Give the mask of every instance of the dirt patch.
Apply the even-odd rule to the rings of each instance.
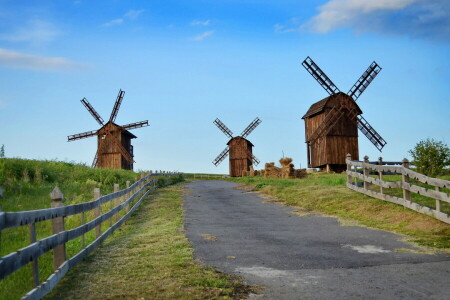
[[[218,238],[210,234],[200,234],[200,235],[203,239],[213,241],[217,241],[218,239]]]

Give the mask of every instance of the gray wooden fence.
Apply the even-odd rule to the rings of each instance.
[[[130,186],[127,181],[127,188],[120,190],[116,184],[113,193],[100,197],[100,190],[95,188],[93,201],[67,206],[63,206],[62,202],[63,196],[59,189],[55,188],[51,194],[52,208],[28,211],[14,212],[0,212],[0,231],[7,228],[22,226],[28,226],[30,235],[30,245],[9,254],[0,258],[0,280],[13,273],[31,262],[35,288],[28,292],[22,299],[40,299],[52,290],[68,271],[74,267],[85,257],[90,253],[131,215],[155,187],[159,176],[174,176],[174,173],[163,172],[149,174]],[[54,273],[43,282],[39,280],[38,258],[51,250],[54,254]],[[47,220],[52,220],[52,235],[36,241],[36,223]],[[65,244],[79,236],[82,240],[82,250],[69,259],[66,259]],[[64,230],[64,217],[81,214],[82,226],[69,230]],[[95,228],[95,240],[87,246],[84,245],[84,235]],[[92,221],[85,223],[85,214],[93,209],[95,217]],[[101,233],[101,225],[109,219],[109,227]],[[109,203],[109,210],[102,214],[101,210],[102,205]],[[123,210],[125,214],[120,218],[119,212]],[[131,206],[136,199],[137,201]]]
[[[349,153],[346,158],[347,170],[347,187],[372,197],[398,204],[410,209],[433,217],[439,220],[450,224],[450,216],[441,211],[441,200],[450,204],[450,195],[440,190],[443,188],[450,189],[450,181],[446,180],[429,177],[413,171],[409,169],[409,162],[406,158],[401,162],[390,162],[386,166],[380,158],[378,162],[369,162],[368,156],[364,157],[364,161],[352,161]],[[412,201],[411,193],[416,193],[436,200],[435,209],[421,205]],[[403,197],[401,198],[386,194],[384,189],[399,188],[403,190]],[[382,175],[386,173],[402,175],[402,181],[384,181]],[[428,188],[416,185],[410,182],[410,179],[414,179],[422,183],[434,187]],[[379,192],[369,188],[370,184],[378,186]],[[377,178],[369,176],[370,171],[376,171]],[[362,180],[362,186],[359,186],[357,181],[352,178]],[[362,169],[362,173],[357,172],[357,168]],[[396,164],[402,164],[399,166],[393,166]]]

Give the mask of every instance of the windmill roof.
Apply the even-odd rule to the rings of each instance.
[[[235,136],[237,137],[234,137],[227,142],[227,145],[229,145],[232,140],[237,139],[243,139],[252,146],[254,146],[250,141],[240,136]]]
[[[340,96],[342,96],[351,97],[346,94],[341,92],[340,91],[339,93],[329,96],[311,105],[309,109],[306,113],[302,118],[303,119],[313,116],[322,112],[328,107],[330,108],[334,106],[335,105],[330,103],[330,102]],[[352,100],[352,101],[358,110],[360,115],[361,113],[362,115],[362,111],[353,99]]]

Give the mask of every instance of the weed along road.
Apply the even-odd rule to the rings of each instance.
[[[206,265],[214,266],[221,271],[239,275],[249,284],[263,287],[257,294],[249,297],[267,299],[450,299],[450,254],[422,254],[412,245],[401,241],[402,237],[392,233],[355,226],[341,226],[337,219],[314,214],[300,216],[293,213],[294,209],[270,202],[255,193],[237,189],[238,184],[222,181],[196,181],[187,185],[188,191],[185,196],[185,225],[187,236],[194,246],[196,258]]]

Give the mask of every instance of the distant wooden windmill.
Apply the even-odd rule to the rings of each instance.
[[[229,171],[231,177],[237,177],[242,176],[242,171],[250,171],[250,166],[259,164],[259,160],[252,153],[253,144],[245,138],[262,122],[258,117],[246,127],[240,136],[233,137],[233,133],[217,118],[213,123],[228,137],[230,138],[225,149],[214,159],[213,163],[216,167],[225,159],[228,154],[230,155],[229,160]]]
[[[105,125],[104,121],[88,101],[84,97],[81,101],[94,118],[102,127],[98,130],[90,131],[68,136],[68,142],[93,136],[97,136],[97,151],[93,162],[92,167],[104,168],[123,169],[133,170],[133,147],[130,140],[137,137],[128,131],[129,130],[148,126],[148,120],[120,126],[114,123],[118,113],[125,91],[120,90],[114,105],[109,121]]]
[[[381,70],[377,63],[373,62],[346,94],[340,91],[328,77],[315,63],[309,56],[301,63],[306,69],[318,82],[330,96],[319,101],[313,104],[302,118],[305,122],[305,130],[308,160],[308,167],[313,168],[325,168],[328,170],[341,171],[345,169],[345,157],[349,152],[353,159],[359,159],[358,140],[358,129],[371,141],[380,152],[387,143],[368,122],[361,116],[362,111],[355,102]]]

